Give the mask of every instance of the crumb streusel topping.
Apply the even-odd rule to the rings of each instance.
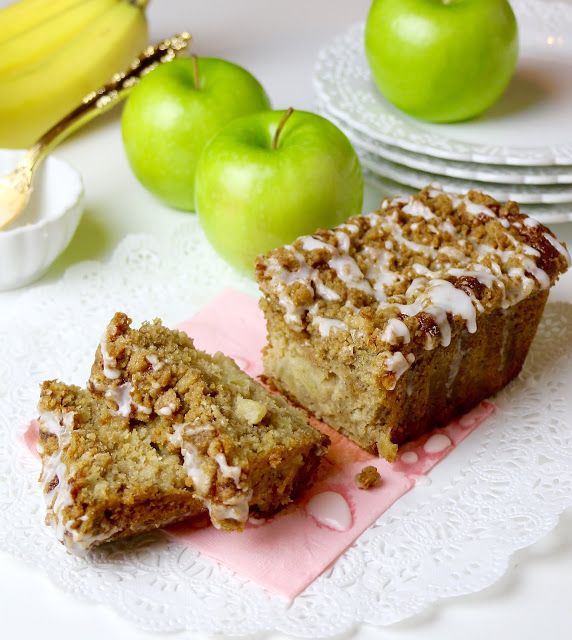
[[[421,339],[425,349],[450,345],[454,320],[460,320],[471,334],[477,331],[477,315],[512,306],[538,290],[547,289],[570,264],[570,254],[549,229],[522,213],[515,202],[501,204],[488,195],[473,191],[464,196],[446,193],[436,185],[431,185],[416,195],[384,201],[380,210],[371,214],[353,217],[338,227],[299,238],[291,245],[276,249],[257,263],[258,278],[264,293],[274,298],[283,310],[285,322],[293,331],[326,341],[343,341],[375,351],[383,358],[382,366],[389,374],[384,384],[388,389],[394,388],[399,378],[414,363],[413,344]]]

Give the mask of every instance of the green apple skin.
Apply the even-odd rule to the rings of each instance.
[[[365,37],[365,50],[375,83],[383,95],[398,108],[415,117],[437,123],[462,121],[477,116],[497,101],[507,86],[515,69],[518,55],[518,30],[515,17],[508,0],[373,0],[367,19]]]
[[[298,236],[312,233],[318,228],[331,227],[362,211],[363,181],[359,160],[348,139],[333,123],[313,113],[294,110],[279,135],[276,149],[271,148],[273,138],[284,111],[269,111],[235,120],[221,131],[206,147],[200,159],[196,177],[196,206],[200,221],[208,239],[219,254],[240,271],[253,276],[256,256],[294,240]]]
[[[224,126],[235,118],[270,108],[270,102],[261,84],[246,69],[225,60],[213,58],[197,58],[199,85],[195,86],[193,64],[191,58],[181,58],[160,66],[142,79],[129,96],[122,116],[122,135],[128,160],[137,178],[152,194],[174,208],[190,211],[194,210],[194,178],[199,157],[207,142]]]

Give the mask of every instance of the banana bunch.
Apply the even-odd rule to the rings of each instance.
[[[0,10],[0,148],[26,148],[32,145],[39,136],[80,103],[84,96],[110,80],[114,73],[124,70],[148,43],[147,23],[144,10],[148,0],[21,0]]]

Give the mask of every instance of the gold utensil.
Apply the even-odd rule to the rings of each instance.
[[[109,83],[85,96],[80,105],[73,110],[52,127],[28,150],[24,154],[13,171],[0,179],[0,230],[14,222],[27,206],[31,193],[34,174],[44,158],[62,141],[77,129],[101,114],[109,110],[122,100],[144,75],[148,73],[158,65],[172,60],[189,46],[191,39],[190,34],[184,32],[146,49],[136,58],[128,69],[114,75]]]

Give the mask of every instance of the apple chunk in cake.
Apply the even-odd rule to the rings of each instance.
[[[160,418],[171,425],[170,442],[180,449],[184,466],[197,496],[207,506],[213,525],[225,529],[241,529],[251,511],[260,514],[269,514],[289,503],[311,482],[329,442],[327,437],[310,427],[304,413],[288,404],[283,398],[271,394],[237,367],[234,361],[220,353],[211,356],[194,348],[192,339],[185,333],[168,329],[157,320],[134,330],[127,315],[117,313],[111,321],[97,351],[89,382],[91,392],[106,401],[112,414],[145,423]]]
[[[568,251],[547,228],[522,213],[514,201],[503,204],[475,190],[462,197],[431,186],[414,196],[385,201],[378,212],[349,219],[345,224],[297,239],[294,244],[276,249],[257,261],[257,277],[263,296],[261,303],[267,321],[268,343],[264,353],[265,374],[281,391],[368,450],[393,461],[399,445],[467,410],[506,385],[520,371],[539,322],[550,287],[571,263]]]

